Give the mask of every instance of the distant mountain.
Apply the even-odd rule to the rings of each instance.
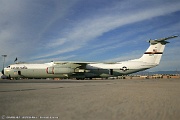
[[[180,74],[180,71],[156,71],[158,72],[154,72],[157,74]]]
[[[159,71],[151,72],[147,71],[143,71],[141,72],[135,73],[132,75],[147,75],[160,74],[164,74],[165,75],[166,74],[171,75],[176,74],[180,74],[180,71]]]

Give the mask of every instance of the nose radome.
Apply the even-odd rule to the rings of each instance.
[[[4,76],[4,68],[1,72]]]

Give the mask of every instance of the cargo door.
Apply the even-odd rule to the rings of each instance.
[[[113,75],[113,69],[109,69],[109,75]]]

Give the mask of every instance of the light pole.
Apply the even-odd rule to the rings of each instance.
[[[8,56],[6,55],[2,55],[3,59],[3,68],[4,70],[5,58],[6,57]]]

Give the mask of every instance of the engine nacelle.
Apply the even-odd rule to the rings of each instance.
[[[46,72],[49,74],[70,74],[74,73],[74,69],[70,68],[54,67],[47,67]]]

